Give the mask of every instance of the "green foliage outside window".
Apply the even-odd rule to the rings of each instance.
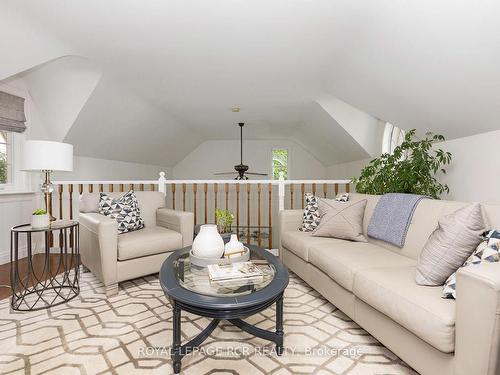
[[[7,132],[1,130],[0,135],[0,145],[5,145],[0,148],[0,184],[4,184],[8,182],[8,171],[7,156],[6,152],[7,136]]]
[[[288,178],[288,150],[284,149],[274,149],[272,154],[273,160],[272,159],[273,165],[273,179],[278,180],[280,176],[280,172],[283,172],[284,179],[287,180]]]

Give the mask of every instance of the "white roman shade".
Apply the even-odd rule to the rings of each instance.
[[[11,94],[0,91],[0,130],[7,131],[22,133],[26,130],[25,121],[26,121],[24,109],[24,105],[25,99]]]

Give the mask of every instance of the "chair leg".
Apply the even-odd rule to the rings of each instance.
[[[88,268],[84,265],[82,263],[82,273],[87,273],[91,272],[89,268]]]
[[[107,297],[111,297],[118,294],[119,289],[118,287],[118,283],[113,283],[115,284],[112,284],[105,286],[105,292]]]

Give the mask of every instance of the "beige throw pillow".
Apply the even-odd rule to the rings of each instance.
[[[482,240],[481,234],[485,231],[485,228],[480,203],[474,203],[458,210],[444,217],[439,220],[438,227],[431,235],[427,241],[420,256],[416,273],[416,284],[434,286],[443,285],[447,278],[455,272],[473,252]]]
[[[365,208],[367,203],[367,199],[355,201],[342,202],[331,199],[326,199],[320,198],[319,202],[320,222],[316,229],[312,232],[312,236],[321,237],[330,237],[355,241],[362,242],[368,242],[363,233],[363,220]]]

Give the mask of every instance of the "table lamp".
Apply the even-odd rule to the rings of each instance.
[[[22,148],[22,166],[20,170],[34,172],[42,172],[44,175],[44,181],[41,189],[45,196],[45,201],[46,211],[49,212],[49,198],[54,189],[50,179],[50,175],[52,171],[73,171],[73,145],[59,142],[35,140],[24,141]]]

